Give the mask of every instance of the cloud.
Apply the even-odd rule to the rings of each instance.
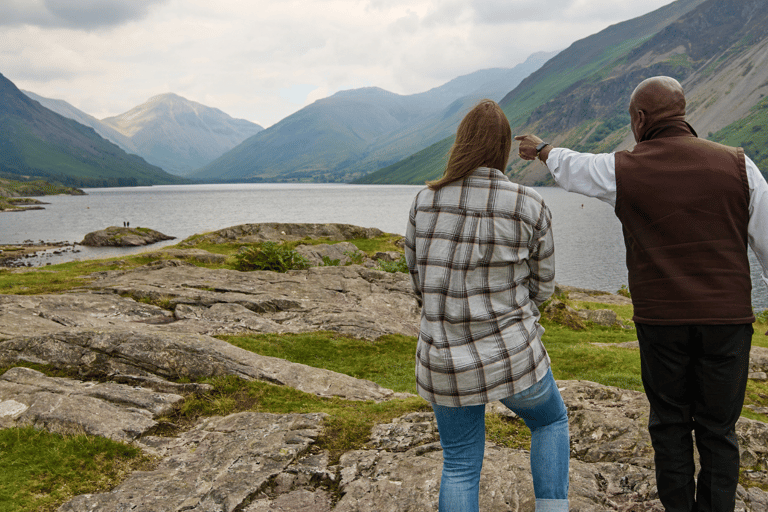
[[[0,6],[0,25],[29,25],[53,28],[66,28],[86,31],[103,28],[118,26],[131,21],[137,21],[146,17],[152,7],[162,4],[169,0],[4,0]]]
[[[0,43],[0,71],[20,87],[47,97],[65,100],[97,118],[118,115],[158,94],[170,92],[268,127],[306,105],[344,89],[375,86],[403,95],[422,92],[465,74],[492,67],[513,67],[535,52],[559,50],[614,23],[634,17],[671,1],[619,2],[612,0],[554,0],[544,9],[534,0],[248,0],[0,0],[0,25],[5,25]]]

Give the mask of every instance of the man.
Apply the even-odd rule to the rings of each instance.
[[[640,348],[642,379],[651,407],[649,429],[655,453],[656,477],[659,496],[667,512],[734,511],[740,454],[734,427],[743,406],[752,334],[751,284],[747,245],[752,247],[763,267],[763,278],[768,284],[768,185],[753,162],[742,151],[698,138],[693,128],[685,121],[685,95],[678,81],[668,77],[652,77],[639,84],[630,98],[631,129],[637,143],[633,150],[606,154],[587,154],[553,147],[534,135],[518,136],[520,158],[544,161],[557,183],[564,189],[600,199],[614,206],[624,232],[629,283]],[[693,430],[702,466],[694,482]]]

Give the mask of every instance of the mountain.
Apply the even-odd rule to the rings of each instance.
[[[102,123],[117,131],[129,140],[138,154],[154,165],[158,165],[170,173],[184,176],[212,161],[253,135],[263,130],[261,126],[246,120],[233,118],[218,109],[205,106],[173,94],[169,93],[152,97],[146,102],[120,115],[103,119]]]
[[[539,132],[556,143],[582,151],[601,152],[633,147],[634,143],[629,127],[628,105],[630,96],[637,84],[650,76],[667,75],[676,78],[686,91],[687,119],[702,137],[709,137],[746,117],[755,115],[751,109],[768,93],[768,69],[764,64],[768,58],[768,3],[764,0],[709,0],[692,2],[692,8],[649,38],[635,45],[623,55],[618,55],[552,98],[532,110],[522,130]],[[516,161],[511,172],[519,179],[528,182],[549,182],[548,172],[540,167]],[[522,99],[522,90],[517,89],[501,102],[506,111],[513,109]]]
[[[768,130],[761,129],[768,117],[764,97],[768,92],[768,19],[768,3],[764,0],[679,0],[647,15],[615,25],[573,44],[524,80],[500,101],[513,127],[513,133],[536,133],[555,144],[582,151],[603,152],[632,147],[634,143],[629,126],[628,101],[636,85],[646,78],[661,74],[676,77],[686,90],[688,119],[701,136],[736,145],[743,145],[758,163],[768,156]],[[368,183],[420,183],[440,176],[452,139],[448,138],[405,159],[366,177]],[[513,153],[510,175],[513,180],[530,185],[553,184],[544,166],[515,158]]]
[[[343,91],[313,103],[250,138],[190,176],[203,181],[347,181],[392,163],[443,138],[455,130],[463,114],[471,104],[484,97],[499,99],[525,77],[544,63],[552,54],[539,53],[532,56],[524,63],[510,69],[487,69],[457,78],[441,86],[419,94],[400,95],[374,87]]]
[[[102,138],[91,128],[53,112],[25,95],[9,80],[0,73],[0,175],[5,178],[20,180],[39,178],[69,186],[82,187],[125,186],[181,183],[187,181],[168,174],[161,169],[151,165],[136,155],[130,155],[114,144]]]
[[[125,136],[110,126],[102,122],[96,118],[78,109],[64,100],[45,98],[33,92],[22,90],[24,94],[41,104],[44,107],[56,113],[90,127],[98,134],[102,137],[112,142],[120,147],[128,153],[137,154],[137,150],[129,138]]]

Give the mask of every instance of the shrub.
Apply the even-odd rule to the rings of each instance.
[[[319,266],[339,266],[340,264],[340,259],[331,259],[329,256],[325,255],[323,256],[322,257],[322,262]]]
[[[276,244],[275,242],[264,242],[259,246],[251,247],[235,255],[235,269],[244,271],[266,270],[280,272],[285,272],[289,270],[299,270],[309,268],[309,261],[295,251],[284,246]]]
[[[621,285],[620,289],[617,292],[617,294],[631,299],[631,295],[627,285]]]
[[[344,255],[348,257],[350,261],[349,261],[348,265],[354,264],[358,265],[362,264],[365,257],[363,253],[358,250],[352,251],[344,251]]]
[[[391,262],[380,259],[378,261],[378,269],[381,270],[392,273],[399,272],[405,273],[409,273],[409,271],[404,254],[399,260]]]

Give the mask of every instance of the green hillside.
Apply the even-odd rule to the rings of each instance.
[[[584,151],[609,149],[621,140],[620,133],[626,134],[626,106],[620,111],[613,111],[613,104],[601,111],[606,117],[595,116],[592,103],[596,96],[622,96],[621,101],[628,102],[628,97],[621,88],[601,90],[601,81],[611,76],[615,69],[627,63],[628,57],[633,51],[652,39],[654,35],[703,3],[705,0],[680,0],[644,16],[612,26],[596,34],[574,43],[525,79],[499,102],[510,122],[514,135],[535,131],[547,138],[559,135],[563,144]],[[451,136],[403,160],[355,181],[355,183],[383,183],[416,184],[439,177],[443,172],[446,154],[453,141]],[[532,185],[551,185],[550,177],[537,164],[521,161],[513,154],[510,162],[513,179]],[[559,119],[564,125],[549,121],[551,117],[557,119],[565,109],[570,111],[567,119]],[[579,94],[585,85],[590,91],[590,95]],[[634,79],[622,85],[627,88]]]
[[[746,155],[752,159],[767,179],[768,177],[768,96],[751,108],[747,116],[710,136],[709,139],[726,145],[743,147]]]
[[[427,181],[437,179],[442,175],[447,163],[448,153],[455,138],[455,136],[443,140],[424,149],[401,161],[357,179],[352,183],[361,184],[423,184]]]
[[[39,179],[75,187],[94,187],[189,183],[187,180],[170,175],[158,167],[152,166],[137,156],[128,154],[114,144],[100,137],[94,130],[46,109],[19,91],[13,83],[0,74],[0,177],[22,180]]]

